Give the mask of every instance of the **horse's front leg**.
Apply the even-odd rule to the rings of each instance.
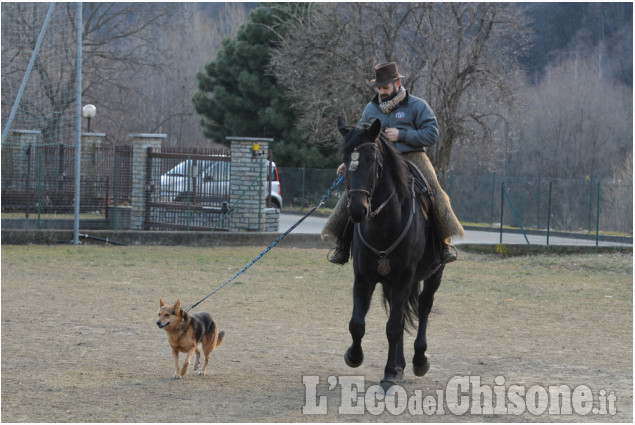
[[[405,304],[407,301],[410,285],[403,285],[400,289],[393,289],[390,298],[390,312],[388,321],[386,327],[386,333],[389,345],[387,362],[385,368],[385,374],[380,384],[385,391],[397,383],[397,380],[403,376],[403,368],[405,364],[403,357],[403,340],[404,322]]]
[[[440,285],[443,269],[441,268],[429,278],[425,280],[423,290],[420,295],[418,304],[419,324],[417,336],[414,343],[415,353],[413,359],[413,370],[416,376],[423,376],[430,369],[430,362],[426,354],[427,346],[427,341],[426,334],[429,314],[433,305],[434,295]]]
[[[406,366],[406,361],[404,356],[403,335],[403,330],[402,335],[397,345],[396,358],[396,368],[397,372],[396,377],[398,383],[403,377],[403,372]],[[405,319],[402,323],[402,329],[406,330],[405,329]]]
[[[360,366],[363,362],[363,351],[361,345],[362,339],[365,334],[365,318],[370,306],[371,300],[376,284],[366,282],[356,276],[353,291],[354,301],[352,317],[349,323],[349,328],[352,338],[352,344],[347,350],[345,354],[345,361],[348,366],[355,368]]]

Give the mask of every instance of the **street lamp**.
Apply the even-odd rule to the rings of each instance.
[[[91,118],[93,118],[96,114],[96,108],[93,104],[88,104],[83,107],[82,111],[82,115],[87,118],[87,132],[90,132],[90,124]]]

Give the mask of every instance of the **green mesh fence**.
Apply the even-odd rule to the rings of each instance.
[[[632,182],[586,179],[555,179],[538,176],[522,177],[506,177],[494,174],[471,176],[448,174],[446,189],[457,217],[465,225],[496,231],[502,229],[504,234],[503,243],[522,243],[555,244],[573,238],[596,244],[596,238],[607,240],[611,237],[632,237],[633,222]],[[307,208],[313,206],[325,192],[335,177],[335,171],[331,169],[288,168],[278,167],[285,208]],[[333,208],[344,190],[343,182],[327,203],[326,208]],[[503,183],[507,194],[503,196]],[[521,231],[528,233],[526,238]]]
[[[311,208],[322,198],[336,177],[335,169],[292,168],[278,167],[279,176],[282,196],[285,208]],[[344,181],[335,189],[323,208],[330,209],[334,208],[345,187]]]

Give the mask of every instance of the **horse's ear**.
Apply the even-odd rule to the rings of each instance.
[[[338,117],[338,121],[337,126],[338,124],[338,129],[342,136],[346,136],[350,130],[350,128],[347,124],[345,119],[343,117],[339,116]]]
[[[369,129],[368,130],[368,134],[370,138],[374,141],[377,139],[381,131],[381,128],[382,124],[380,120],[381,119],[376,119],[371,125]]]

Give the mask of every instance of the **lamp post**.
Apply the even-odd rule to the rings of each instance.
[[[83,107],[82,111],[82,115],[87,118],[87,132],[90,132],[90,124],[91,118],[93,118],[96,114],[96,108],[93,104],[88,104]]]

